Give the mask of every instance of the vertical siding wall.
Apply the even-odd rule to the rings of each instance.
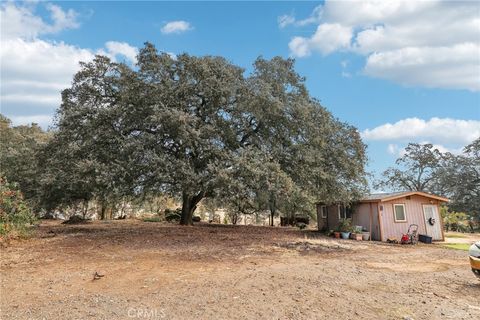
[[[339,221],[338,216],[338,206],[336,205],[331,205],[327,206],[327,215],[328,219],[322,218],[321,219],[321,214],[320,209],[321,205],[317,204],[317,220],[318,230],[322,230],[323,228],[331,230],[335,229],[337,226]]]
[[[407,232],[409,225],[414,224],[418,224],[418,234],[426,234],[425,222],[422,204],[433,204],[437,206],[438,202],[422,196],[415,195],[410,197],[410,200],[407,200],[406,197],[386,202],[377,203],[379,207],[383,206],[383,211],[380,210],[382,227],[382,241],[386,241],[387,238],[396,238],[400,241],[402,234]],[[406,218],[407,222],[395,222],[393,204],[405,204]],[[441,223],[439,220],[436,225],[437,228],[441,228]]]
[[[352,220],[354,225],[358,225],[363,227],[369,231],[373,240],[380,240],[380,231],[378,222],[378,218],[377,203],[361,203],[355,206],[354,212],[352,216]],[[371,222],[371,227],[370,224],[370,214],[372,215]],[[372,210],[370,213],[370,209]]]
[[[321,206],[323,205],[317,204],[317,221],[318,229],[319,231],[325,229],[326,227],[326,219],[322,218],[321,215]]]
[[[327,207],[328,213],[328,226],[330,230],[332,230],[336,228],[338,224],[339,220],[338,211],[338,206],[336,205],[331,205]]]

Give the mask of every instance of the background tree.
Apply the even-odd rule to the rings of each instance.
[[[220,57],[194,57],[183,53],[174,59],[168,55],[160,53],[148,42],[138,55],[137,69],[111,62],[108,58],[99,56],[92,62],[82,64],[82,68],[75,76],[71,87],[62,92],[62,104],[57,117],[58,132],[47,148],[53,155],[45,175],[47,190],[55,185],[60,186],[51,195],[60,203],[95,199],[110,210],[116,200],[146,194],[164,194],[181,199],[182,207],[181,224],[191,224],[193,213],[202,199],[232,193],[236,180],[241,181],[242,189],[238,197],[224,198],[236,202],[254,203],[257,208],[264,204],[274,217],[281,199],[301,199],[286,196],[294,190],[308,194],[309,198],[348,200],[358,196],[364,183],[365,148],[356,129],[338,121],[316,101],[310,97],[304,85],[304,80],[294,71],[294,60],[275,57],[271,61],[260,58],[254,63],[254,71],[246,78],[243,70]],[[257,167],[244,170],[248,157]],[[70,184],[65,187],[60,180]]]
[[[462,154],[458,155],[454,155],[450,153],[445,154],[442,166],[438,173],[438,183],[444,194],[450,198],[449,208],[454,211],[466,212],[480,221],[480,137],[473,142],[465,147]]]
[[[35,221],[35,217],[28,203],[24,201],[23,195],[14,183],[9,183],[4,177],[0,177],[0,237],[18,235],[22,236],[26,234],[29,229],[28,227]]]
[[[254,189],[239,193],[244,200],[249,194],[257,204],[248,206],[270,211],[270,224],[273,225],[273,219],[280,209],[299,209],[294,212],[285,212],[285,214],[306,213],[303,209],[309,208],[311,213],[315,201],[334,202],[349,202],[360,197],[365,190],[365,173],[364,169],[366,161],[365,147],[356,129],[336,119],[315,100],[310,97],[302,79],[294,70],[294,61],[290,59],[285,60],[277,57],[269,61],[259,58],[254,65],[254,71],[248,82],[251,94],[241,110],[248,115],[248,121],[255,124],[248,145],[260,150],[261,163],[256,164],[258,171],[266,173],[257,175],[257,180],[252,185]]]
[[[56,120],[57,130],[52,140],[45,147],[39,155],[40,162],[45,163],[44,169],[41,174],[42,182],[42,196],[44,207],[49,210],[62,205],[70,205],[80,202],[87,202],[94,199],[100,204],[100,218],[104,218],[112,212],[112,208],[119,199],[132,194],[135,169],[130,167],[127,158],[131,149],[118,135],[116,131],[120,117],[120,101],[130,69],[123,65],[114,63],[105,57],[97,56],[93,62],[81,64],[81,69],[74,77],[71,87],[62,92],[62,104],[58,111]]]
[[[464,148],[462,154],[456,155],[448,152],[442,153],[430,144],[422,144],[410,143],[406,149],[406,153],[396,161],[398,167],[387,169],[383,174],[383,178],[375,187],[383,187],[392,190],[405,190],[430,192],[446,196],[450,199],[449,208],[452,212],[464,212],[480,221],[480,137]]]
[[[0,174],[10,182],[16,184],[29,204],[29,205],[38,210],[38,204],[39,200],[38,195],[39,182],[38,169],[42,164],[37,162],[36,155],[50,139],[52,135],[51,132],[46,132],[39,127],[35,122],[30,125],[12,126],[11,121],[0,113]]]
[[[448,207],[444,206],[443,205],[440,209],[440,213],[444,222],[445,229],[447,232],[451,230],[454,231],[464,232],[467,230],[467,226],[464,223],[468,220],[468,216],[465,212],[460,212],[450,211]]]
[[[378,188],[385,188],[398,191],[413,191],[434,192],[438,187],[438,172],[441,166],[442,156],[441,152],[430,144],[409,143],[405,150],[405,154],[396,160],[397,167],[392,167],[383,172],[383,179],[375,186]]]

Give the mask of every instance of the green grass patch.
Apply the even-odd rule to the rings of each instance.
[[[468,251],[471,245],[466,243],[453,243],[449,244],[444,244],[443,246],[450,249],[461,250]]]
[[[159,217],[149,217],[147,218],[143,218],[142,221],[145,222],[161,222],[164,220]]]
[[[445,236],[448,238],[466,238],[467,236],[463,234],[451,234],[447,233]]]

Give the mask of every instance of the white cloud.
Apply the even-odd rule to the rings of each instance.
[[[388,144],[387,149],[388,153],[392,155],[398,155],[400,147],[396,144]]]
[[[364,70],[366,74],[379,78],[390,80],[407,85],[418,85],[428,87],[462,89],[468,89],[474,91],[480,91],[480,44],[468,43],[464,43],[455,45],[451,47],[433,47],[425,48],[409,47],[391,51],[387,51],[371,54],[367,59],[366,65]]]
[[[289,48],[293,55],[297,57],[303,57],[311,55],[311,51],[308,39],[303,37],[294,37],[289,43]]]
[[[388,144],[387,148],[387,152],[392,155],[396,157],[401,157],[406,154],[406,145],[399,146],[398,144]],[[442,153],[446,153],[449,152],[453,154],[461,154],[463,151],[463,147],[447,147],[441,144],[432,144],[433,149],[436,149]],[[428,141],[420,141],[419,144],[426,144],[431,143]]]
[[[312,51],[316,51],[326,55],[338,50],[349,48],[352,35],[352,31],[350,27],[345,27],[339,24],[329,24],[325,23],[318,26],[318,27],[315,33],[311,38],[299,37],[293,38],[289,44],[290,49],[293,55],[298,57],[302,57],[310,55]]]
[[[189,22],[181,20],[177,21],[172,21],[167,23],[161,28],[161,32],[165,34],[176,34],[185,32],[193,29],[193,28]]]
[[[315,51],[326,54],[342,50],[347,50],[367,57],[365,71],[370,76],[384,78],[407,85],[459,89],[480,91],[480,39],[478,31],[480,27],[479,4],[473,1],[461,2],[435,0],[431,1],[333,1],[327,0],[324,5],[316,8],[312,16],[316,16],[319,26],[311,37],[294,37],[289,45],[292,54],[298,57],[304,57]],[[348,42],[348,29],[352,31]]]
[[[480,121],[474,120],[463,120],[447,118],[432,118],[428,121],[417,118],[408,118],[399,121],[393,124],[387,123],[372,129],[367,129],[362,132],[362,137],[366,140],[372,141],[375,140],[382,140],[410,142],[422,142],[429,141],[435,144],[461,144],[465,145],[471,142],[480,136]]]
[[[347,60],[342,60],[340,64],[342,69],[341,76],[345,78],[351,78],[352,76],[352,75],[347,69],[349,65],[349,61]]]
[[[438,150],[443,153],[449,152],[455,154],[461,154],[463,151],[463,147],[453,148],[455,147],[447,147],[443,145],[439,144],[432,144],[433,148]],[[422,142],[422,144],[429,143],[428,141],[424,141],[426,142]]]
[[[63,30],[68,29],[78,28],[79,24],[77,21],[77,13],[71,9],[65,11],[59,6],[52,4],[48,4],[44,7],[50,12],[50,16],[52,23],[45,22],[42,18],[34,14],[35,6],[37,4],[27,3],[23,5],[11,2],[6,2],[1,5],[1,34],[3,39],[20,37],[26,39],[32,39],[42,34],[46,34],[57,33]]]
[[[107,41],[109,42],[106,42],[105,46],[110,56],[116,57],[117,55],[121,55],[125,57],[131,62],[135,63],[136,61],[136,57],[138,53],[138,48],[132,46],[125,42]]]
[[[302,26],[304,26],[320,22],[322,15],[323,11],[323,7],[321,6],[317,6],[313,11],[310,16],[304,19],[298,20],[297,20],[293,14],[286,14],[278,17],[277,20],[278,24],[280,28],[284,28],[289,25]]]
[[[277,19],[278,24],[280,28],[284,28],[289,25],[294,23],[295,22],[295,18],[293,15],[289,15],[288,14],[280,16]]]
[[[91,50],[83,49],[63,43],[52,43],[37,39],[33,41],[28,41],[21,39],[11,39],[1,41],[0,60],[10,62],[1,64],[1,98],[2,106],[11,109],[30,106],[37,108],[41,107],[54,108],[59,106],[61,90],[68,87],[74,73],[79,70],[79,61],[91,61],[95,55]]]
[[[54,24],[50,26],[48,32],[55,33],[65,29],[71,29],[78,28],[79,24],[76,19],[78,15],[72,8],[67,11],[62,10],[62,8],[56,5],[52,4],[47,4],[47,9],[50,11],[52,20],[54,21]]]
[[[16,124],[23,124],[31,122],[36,122],[45,127],[50,124],[55,110],[61,103],[61,91],[70,86],[73,76],[80,68],[79,61],[87,62],[93,60],[95,54],[104,54],[114,59],[120,55],[126,57],[129,61],[134,62],[138,49],[124,42],[109,41],[105,44],[105,48],[97,49],[80,48],[63,42],[44,41],[37,36],[42,34],[56,32],[62,29],[76,27],[78,26],[74,18],[76,14],[71,10],[66,11],[55,5],[46,4],[46,8],[51,12],[53,24],[48,24],[35,14],[36,4],[29,3],[22,5],[9,2],[1,5],[2,34],[0,45],[0,58],[2,62],[0,66],[0,96],[1,112],[10,118]]]

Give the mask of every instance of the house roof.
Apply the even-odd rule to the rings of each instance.
[[[392,200],[408,196],[417,195],[433,199],[438,200],[442,202],[447,202],[450,200],[447,198],[424,192],[416,191],[403,191],[405,192],[382,193],[377,193],[368,195],[359,201],[362,202],[383,202]]]

